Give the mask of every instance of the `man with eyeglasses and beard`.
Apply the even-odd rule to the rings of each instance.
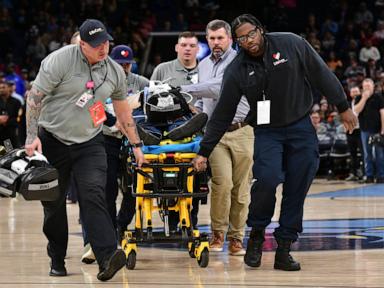
[[[316,88],[333,104],[337,107],[346,130],[351,133],[357,123],[357,119],[349,108],[347,100],[342,87],[337,79],[317,53],[305,39],[291,33],[266,33],[258,19],[247,13],[236,18],[232,23],[232,33],[242,49],[225,71],[219,101],[207,125],[206,133],[200,145],[200,150],[193,163],[197,171],[206,169],[206,160],[231,123],[241,96],[245,95],[250,105],[250,112],[246,121],[254,127],[255,137],[254,167],[253,165],[254,183],[251,189],[251,200],[247,223],[252,228],[244,260],[248,266],[259,267],[261,263],[262,249],[265,231],[274,213],[276,198],[276,187],[283,182],[282,200],[279,225],[274,232],[277,245],[274,268],[287,271],[301,270],[300,263],[294,260],[290,254],[291,244],[297,240],[298,233],[302,232],[303,207],[305,198],[317,170],[319,161],[317,137],[309,115],[313,103],[311,89]]]

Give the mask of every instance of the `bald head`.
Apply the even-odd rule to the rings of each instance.
[[[70,42],[70,44],[79,44],[81,39],[80,40],[80,35],[79,31],[76,31],[72,36]]]

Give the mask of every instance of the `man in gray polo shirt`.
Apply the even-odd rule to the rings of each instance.
[[[123,134],[117,128],[116,116],[113,107],[113,102],[111,98],[106,99],[106,111],[107,119],[104,123],[103,128],[103,132],[105,140],[105,147],[107,155],[107,166],[106,197],[107,207],[113,223],[114,227],[118,232],[118,242],[120,243],[125,231],[135,215],[135,208],[136,198],[131,195],[129,191],[123,191],[121,205],[117,218],[116,201],[118,194],[118,179],[120,174],[123,173],[121,161],[125,160],[120,158]],[[131,72],[132,66],[135,62],[133,52],[129,46],[123,45],[118,45],[113,48],[110,54],[110,58],[122,66],[126,76],[126,81],[128,89],[128,100],[132,109],[139,106],[139,96],[137,93],[149,85],[149,80],[143,76],[135,74]],[[91,264],[96,260],[85,231],[83,231],[84,245],[84,252],[82,258],[82,263]],[[142,118],[142,113],[139,112],[138,118]],[[134,109],[133,114],[136,119],[136,112]],[[121,177],[128,177],[122,174]]]
[[[175,46],[175,50],[177,54],[177,58],[171,61],[165,62],[158,65],[154,70],[150,80],[167,81],[168,79],[167,83],[174,87],[178,87],[181,85],[189,84],[198,82],[198,69],[197,54],[199,50],[198,42],[197,38],[193,32],[186,31],[179,34],[178,41]]]
[[[252,127],[246,125],[244,121],[249,111],[249,106],[244,96],[239,104],[231,126],[221,139],[209,158],[212,175],[211,181],[211,208],[210,213],[211,217],[212,237],[210,244],[210,251],[223,251],[225,231],[230,242],[228,248],[230,254],[237,256],[244,255],[245,251],[242,244],[247,216],[249,200],[249,192],[251,177],[251,169],[253,161],[253,149],[254,137]],[[194,104],[210,117],[218,101],[224,70],[236,55],[236,51],[231,48],[232,41],[230,24],[222,20],[214,20],[207,24],[206,35],[211,54],[199,63],[199,84],[181,86],[183,91],[190,92],[194,97],[203,98]]]
[[[105,281],[110,279],[125,265],[125,253],[117,247],[116,234],[106,206],[105,195],[106,171],[107,167],[102,126],[106,117],[103,104],[108,97],[112,97],[115,112],[122,131],[131,141],[138,165],[143,164],[144,156],[140,148],[141,142],[135,131],[135,126],[126,97],[127,89],[124,72],[120,65],[108,58],[109,42],[112,38],[107,32],[105,26],[98,20],[88,19],[80,27],[80,45],[68,45],[50,54],[42,61],[40,69],[27,98],[27,136],[25,148],[28,155],[32,155],[35,150],[42,151],[49,161],[59,172],[60,197],[55,201],[42,203],[44,207],[44,221],[43,230],[48,240],[47,252],[51,260],[50,276],[67,276],[64,259],[66,255],[68,240],[68,229],[65,200],[65,192],[68,185],[69,175],[72,170],[77,184],[82,221],[99,265],[98,280]]]
[[[197,59],[198,47],[198,40],[195,34],[189,31],[179,33],[178,40],[174,50],[177,52],[177,59],[159,64],[155,69],[150,79],[165,82],[174,87],[178,87],[181,85],[186,84],[197,83],[198,79]],[[157,123],[139,122],[139,134],[145,144],[154,145],[159,143],[163,135],[164,130],[170,133],[164,133],[172,140],[180,140],[197,132],[204,126],[207,120],[206,114],[199,114],[193,115],[191,113],[181,118],[169,123],[163,130],[158,128]]]
[[[151,77],[151,80],[165,81],[172,86],[177,87],[198,82],[198,65],[197,54],[199,50],[198,39],[194,32],[184,31],[179,34],[177,43],[175,46],[175,50],[177,54],[177,58],[173,60],[159,64],[155,69]],[[169,134],[166,136],[173,140],[177,140],[195,133],[203,128],[207,120],[207,115],[202,113],[196,114],[191,118],[191,114],[184,119],[176,124],[168,127]],[[170,211],[169,223],[171,231],[176,231],[179,220],[178,212]],[[194,228],[197,224],[197,217],[200,198],[193,198],[193,208],[191,212],[192,220]],[[148,133],[145,135],[140,134],[141,137],[153,138],[153,134],[157,137],[162,136],[157,133],[155,135],[156,130],[151,129],[151,134]],[[142,126],[146,129],[148,127]]]

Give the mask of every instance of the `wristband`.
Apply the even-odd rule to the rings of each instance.
[[[140,143],[131,143],[132,147],[135,148],[140,148],[144,146],[143,141],[138,142]]]

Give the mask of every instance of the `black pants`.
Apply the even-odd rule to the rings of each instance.
[[[82,220],[82,224],[87,232],[87,236],[97,259],[99,266],[103,265],[116,249],[116,235],[114,231],[112,222],[107,209],[105,195],[106,173],[107,167],[104,143],[104,138],[101,133],[89,141],[80,144],[66,145],[59,141],[48,132],[41,128],[39,134],[42,144],[44,154],[48,160],[59,171],[59,178],[60,196],[58,200],[51,202],[42,202],[44,209],[44,221],[43,230],[48,240],[48,254],[51,258],[53,263],[59,264],[63,264],[66,253],[68,241],[68,228],[65,195],[68,185],[70,177],[70,173],[72,170],[77,185],[79,202]]]
[[[351,156],[351,171],[350,171],[353,175],[358,176],[358,170],[361,168],[360,165],[362,157],[357,156],[359,155],[358,154],[359,150],[362,156],[363,152],[361,138],[360,133],[360,129],[355,129],[352,134],[347,133],[347,139],[350,152]]]
[[[298,233],[302,231],[303,208],[306,195],[318,168],[319,161],[318,146],[318,142],[315,130],[308,116],[288,126],[277,128],[255,128],[255,145],[253,174],[256,181],[253,185],[251,191],[251,200],[247,222],[248,226],[258,229],[263,229],[270,224],[272,218],[274,213],[276,199],[275,195],[277,186],[283,182],[283,187],[281,209],[279,220],[279,226],[275,230],[274,235],[276,238],[287,239],[295,241],[298,237]]]
[[[126,191],[126,193],[123,193],[123,197],[120,210],[119,210],[117,218],[116,216],[117,212],[116,207],[116,201],[118,194],[118,178],[125,177],[127,176],[121,174],[126,172],[122,171],[125,165],[120,161],[126,161],[126,159],[120,159],[120,151],[122,143],[122,140],[115,137],[105,136],[105,145],[107,156],[107,174],[106,195],[108,210],[110,214],[115,229],[119,227],[120,229],[125,230],[132,220],[135,214],[135,201],[136,199],[132,196],[131,191]],[[122,181],[126,184],[126,181]]]
[[[127,230],[127,227],[131,222],[135,215],[136,211],[136,198],[132,196],[131,191],[122,194],[123,196],[121,204],[120,209],[117,216],[117,225],[121,230],[119,231],[123,231]]]

